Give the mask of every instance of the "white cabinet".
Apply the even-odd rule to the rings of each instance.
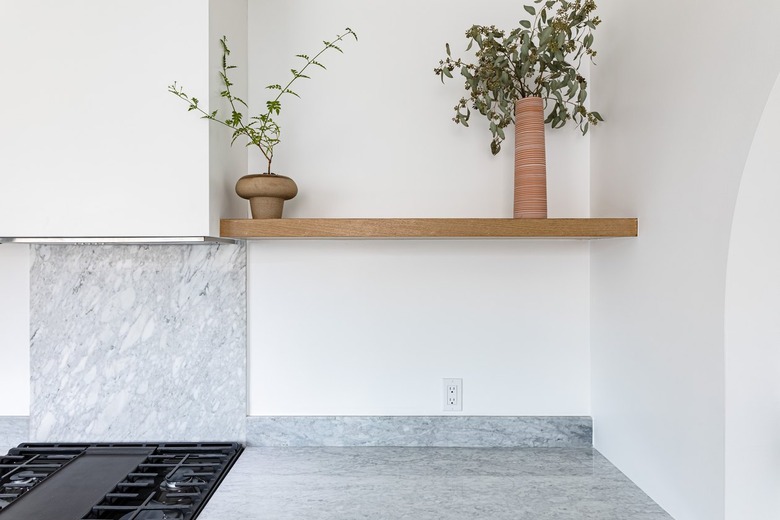
[[[185,103],[166,91],[175,80],[212,109],[221,107],[219,69],[221,54],[218,38],[227,34],[231,48],[236,92],[245,95],[246,82],[247,0],[144,0],[122,1],[88,0],[4,0],[0,5],[0,61],[3,65],[0,99],[0,237],[171,236],[217,236],[220,216],[246,217],[246,205],[233,191],[236,180],[246,173],[246,152],[243,146],[229,147],[230,132],[187,112]]]

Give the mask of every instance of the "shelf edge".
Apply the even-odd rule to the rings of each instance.
[[[480,218],[369,218],[285,219],[221,219],[221,237],[246,240],[284,238],[315,239],[348,239],[373,239],[502,238],[525,238],[532,239],[549,238],[576,239],[629,238],[638,236],[638,218],[578,218],[556,219],[502,219]]]

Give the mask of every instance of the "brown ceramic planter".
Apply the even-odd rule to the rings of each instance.
[[[515,108],[515,176],[514,199],[514,218],[547,218],[546,162],[545,145],[544,110],[543,100],[538,97],[527,97],[516,101]]]
[[[295,197],[298,191],[297,186],[293,180],[288,177],[272,174],[256,174],[245,176],[239,179],[236,185],[236,193],[241,197],[250,201],[251,212],[254,219],[282,218],[284,201]]]

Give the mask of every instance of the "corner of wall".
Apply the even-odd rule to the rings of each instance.
[[[224,89],[219,73],[223,51],[218,40],[226,35],[230,51],[229,62],[237,67],[230,72],[233,93],[237,96],[248,101],[248,0],[210,0],[209,7],[209,102],[210,110],[220,109],[223,113],[226,109],[226,103],[219,93]],[[247,149],[240,139],[231,147],[231,130],[210,122],[209,135],[209,227],[211,236],[219,236],[219,222],[221,218],[242,218],[247,216],[247,204],[236,195],[234,188],[238,179],[247,173]]]

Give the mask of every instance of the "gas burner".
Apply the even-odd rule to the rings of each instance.
[[[3,486],[10,488],[26,488],[31,487],[41,480],[45,475],[41,475],[31,471],[21,471],[10,476],[10,481]]]
[[[194,470],[188,469],[180,468],[162,482],[160,486],[160,490],[157,496],[157,500],[161,503],[167,505],[187,505],[192,504],[194,499],[197,499],[201,492],[199,487],[205,485],[206,481],[196,476]]]
[[[167,476],[161,485],[161,489],[164,491],[179,491],[184,490],[188,491],[201,485],[205,484],[205,480],[198,477],[193,470],[185,468],[180,468],[172,473],[171,475]]]

